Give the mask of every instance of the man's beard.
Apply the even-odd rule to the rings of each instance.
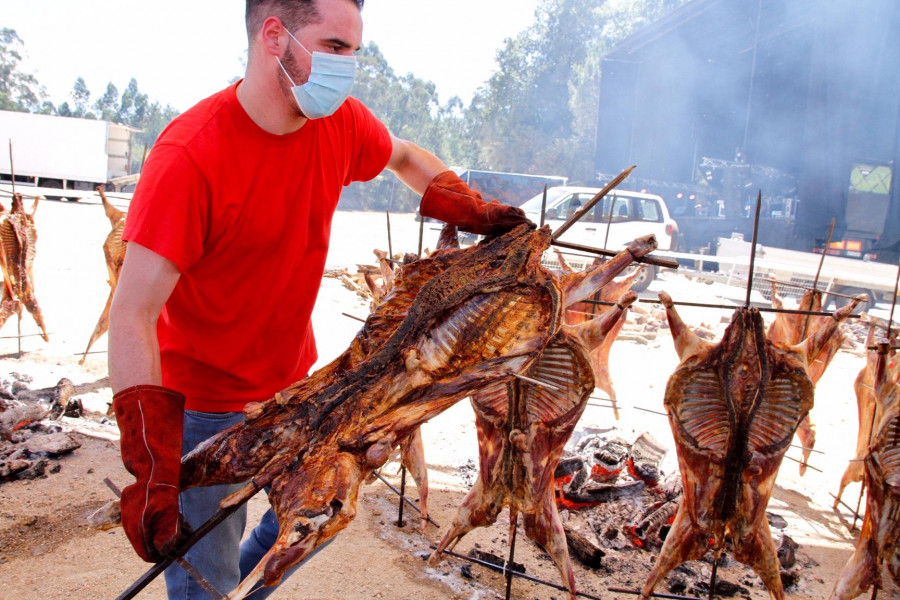
[[[286,47],[284,56],[281,60],[282,64],[289,74],[292,79],[299,84],[308,80],[309,74],[307,73],[301,78],[297,74],[302,72],[297,60],[290,47]],[[280,68],[279,86],[287,102],[292,106],[299,116],[306,117],[301,110],[293,93],[291,81]]]

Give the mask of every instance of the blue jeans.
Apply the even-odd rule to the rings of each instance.
[[[277,539],[279,528],[275,513],[270,507],[246,540],[241,542],[247,519],[246,503],[198,542],[186,553],[185,558],[196,570],[220,592],[227,594],[254,568]],[[188,524],[194,529],[198,528],[218,511],[220,501],[243,486],[239,483],[192,488],[180,493],[180,509]],[[243,413],[208,413],[193,411],[185,411],[182,455],[186,454],[202,441],[243,420]],[[210,596],[181,566],[174,564],[164,571],[169,600],[208,600]],[[249,596],[253,600],[262,600],[272,594],[277,587],[260,589]],[[285,574],[285,579],[301,566],[297,565]],[[318,548],[307,559],[325,547],[327,543]]]

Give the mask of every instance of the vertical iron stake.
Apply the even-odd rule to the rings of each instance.
[[[508,560],[505,566],[506,585],[505,600],[510,600],[511,594],[511,589],[513,577],[512,573],[517,532],[517,512],[515,515],[511,515],[510,532],[510,547]]]
[[[818,284],[825,257],[828,249],[830,246],[835,226],[835,218],[832,218],[829,231],[816,274],[812,288],[814,293],[818,288]],[[801,340],[805,339],[807,332],[810,319],[810,315],[807,315],[805,319],[804,325],[801,336]],[[813,301],[813,297],[811,297],[809,306],[806,310],[812,310]],[[800,308],[805,309],[802,305]]]
[[[709,600],[714,600],[718,565],[720,556],[716,556],[712,566],[712,570],[709,587]]]
[[[890,344],[893,324],[894,312],[895,312],[897,295],[900,290],[900,264],[898,264],[898,270],[897,277],[895,281],[895,285],[891,309],[889,316],[887,331],[887,340]]]
[[[603,248],[605,251],[608,247],[608,239],[610,231],[613,214],[613,210],[617,197],[618,196],[614,193],[610,203],[609,209],[609,213],[607,219],[607,224]],[[602,209],[601,212],[602,215]]]
[[[397,526],[401,528],[404,526],[403,517],[404,500],[405,496],[406,474],[406,467],[401,465],[401,474],[400,497]]]
[[[545,218],[547,199],[547,195],[548,187],[545,183],[543,190],[542,202],[541,209],[540,223],[540,227],[543,227],[545,223]]]
[[[10,166],[11,174],[10,172],[12,194],[15,195],[15,179],[13,159],[13,153],[12,140],[13,139],[9,138],[9,148]]]
[[[747,290],[746,298],[744,308],[750,308],[750,301],[753,285],[753,280],[755,269],[755,262],[756,248],[758,237],[759,222],[761,206],[761,190],[759,190],[756,203],[754,224],[750,257]]]
[[[391,227],[390,214],[389,210],[387,210],[386,213],[387,232],[388,240],[388,258],[393,259]]]
[[[420,223],[419,227],[418,246],[418,250],[417,254],[421,259],[423,250],[423,241],[424,227],[425,217],[419,212]]]

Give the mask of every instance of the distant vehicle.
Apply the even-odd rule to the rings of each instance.
[[[655,234],[660,250],[676,250],[678,243],[678,228],[676,222],[671,218],[665,202],[660,196],[638,192],[613,190],[576,222],[560,237],[561,241],[597,248],[619,251],[636,238],[650,234]],[[560,186],[548,189],[543,222],[554,231],[599,192],[601,188]],[[534,223],[541,223],[542,192],[520,206]],[[657,266],[645,265],[642,275],[633,287],[637,292],[646,289],[656,276]],[[593,261],[593,257],[574,255],[568,261],[571,267],[578,269],[586,267]],[[548,266],[556,262],[554,253],[545,255]]]
[[[93,191],[99,184],[115,190],[128,182],[132,184],[137,175],[129,175],[131,137],[136,130],[127,126],[96,120],[6,111],[0,111],[0,182],[12,182],[13,172],[16,184],[63,190]],[[62,191],[59,196],[47,196],[51,198],[67,197]],[[79,195],[72,194],[69,199],[77,200]]]

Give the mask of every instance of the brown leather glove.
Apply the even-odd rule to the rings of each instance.
[[[124,488],[121,497],[122,525],[133,547],[141,558],[149,562],[157,562],[175,549],[188,534],[188,528],[179,512],[179,477],[183,431],[185,397],[178,392],[156,385],[138,385],[118,392],[113,398],[113,407],[121,434],[121,455],[126,469],[136,477],[136,482]]]
[[[479,193],[471,189],[452,171],[445,171],[436,176],[429,185],[422,198],[420,206],[420,214],[424,217],[432,217],[456,226],[461,230],[479,234],[496,234],[503,233],[523,223],[531,223],[520,208],[499,203],[495,201],[488,203],[484,201]]]

